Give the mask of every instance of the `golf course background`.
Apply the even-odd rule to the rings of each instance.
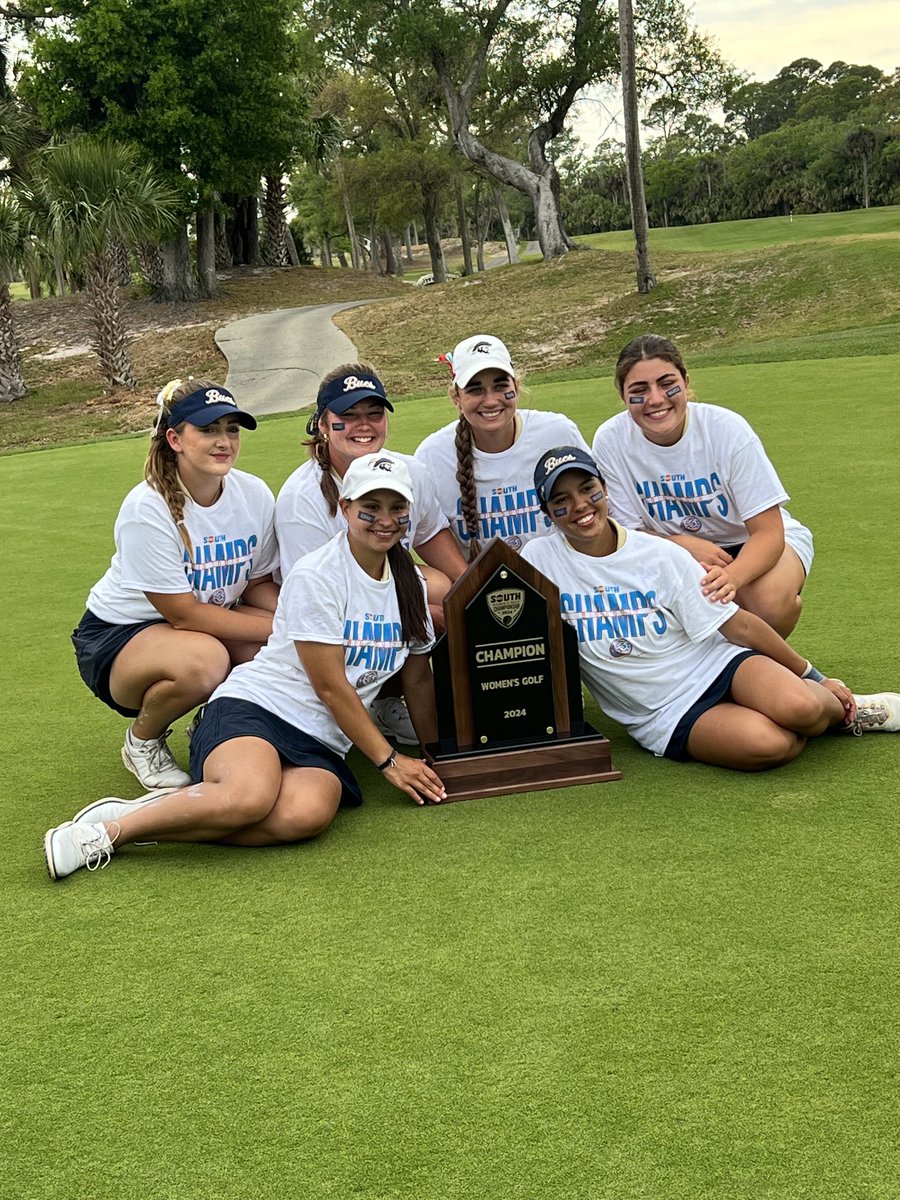
[[[41,857],[41,834],[95,796],[138,792],[118,758],[124,722],[91,697],[78,678],[68,638],[89,588],[108,563],[118,503],[140,477],[146,441],[135,438],[0,458],[7,569],[2,860],[7,1164],[0,1195],[27,1198],[287,1197],[381,1200],[692,1200],[746,1197],[786,1200],[886,1200],[897,1196],[898,824],[900,738],[822,737],[788,768],[755,776],[653,759],[589,705],[589,716],[611,739],[622,782],[418,810],[354,753],[367,801],[312,844],[256,852],[190,844],[126,849],[105,870],[50,884]],[[896,532],[898,354],[870,350],[875,322],[855,353],[852,325],[842,332],[844,355],[716,364],[706,353],[691,378],[700,399],[741,411],[760,434],[791,496],[790,512],[814,529],[817,553],[794,646],[859,691],[900,690]],[[587,438],[617,407],[609,357],[591,378],[530,379],[526,403],[572,414]],[[300,459],[304,417],[269,418],[245,438],[240,465],[278,487]],[[406,452],[453,414],[446,396],[434,393],[398,404],[389,444]],[[171,742],[185,762],[184,721]],[[806,336],[824,337],[810,310]],[[815,246],[826,270],[830,242]]]

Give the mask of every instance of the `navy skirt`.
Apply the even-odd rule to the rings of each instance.
[[[93,694],[110,708],[126,717],[137,717],[139,710],[122,707],[113,699],[109,689],[110,674],[115,658],[124,647],[136,634],[153,625],[165,623],[163,619],[138,622],[130,624],[112,624],[102,620],[87,609],[78,626],[71,635],[75,650],[78,669],[83,680]]]
[[[359,784],[344,758],[315,738],[255,703],[230,697],[220,697],[210,702],[205,708],[201,719],[191,738],[190,753],[190,774],[196,782],[202,782],[204,763],[209,754],[221,744],[240,737],[256,737],[269,743],[277,750],[283,763],[303,767],[313,767],[330,771],[337,776],[342,785],[341,805],[358,807],[363,799]]]

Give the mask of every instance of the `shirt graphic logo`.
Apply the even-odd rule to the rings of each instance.
[[[631,654],[634,648],[633,643],[626,639],[622,638],[618,638],[610,643],[609,650],[611,656],[617,658],[625,657]]]

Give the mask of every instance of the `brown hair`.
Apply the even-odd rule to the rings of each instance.
[[[668,339],[656,334],[644,334],[634,339],[625,346],[618,357],[615,372],[615,383],[620,395],[624,396],[624,383],[631,369],[639,362],[657,358],[670,363],[687,379],[688,373],[682,356],[676,345]]]
[[[333,476],[333,470],[327,436],[322,434],[318,426],[328,410],[320,407],[322,395],[328,384],[347,375],[377,375],[371,364],[356,362],[342,365],[328,372],[321,380],[317,394],[317,406],[315,412],[309,416],[306,429],[309,438],[302,443],[307,449],[308,457],[318,463],[321,469],[320,480],[320,489],[328,505],[330,517],[336,517],[338,506],[339,492]]]
[[[195,392],[220,386],[213,381],[189,379],[185,381],[172,379],[158,394],[157,400],[159,411],[151,435],[150,445],[144,468],[144,479],[153,488],[161,494],[179,531],[182,540],[190,557],[194,551],[184,523],[184,508],[185,492],[178,475],[176,454],[167,441],[168,417],[174,404]],[[175,430],[179,433],[186,423],[182,422]]]
[[[424,591],[419,573],[409,552],[398,542],[386,553],[393,576],[400,614],[403,637],[406,643],[423,643],[428,642],[427,609]]]

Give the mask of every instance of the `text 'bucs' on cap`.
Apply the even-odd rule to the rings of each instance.
[[[396,492],[411,502],[413,498],[413,488],[409,469],[403,460],[385,451],[365,455],[351,462],[343,478],[340,493],[342,499],[355,500],[371,492],[384,489]]]
[[[332,380],[320,389],[317,398],[317,412],[319,416],[326,408],[336,415],[341,415],[356,403],[366,399],[371,399],[383,404],[388,411],[393,412],[393,407],[387,398],[384,386],[375,374],[347,374]]]
[[[202,428],[213,423],[223,417],[230,417],[242,426],[251,430],[257,428],[257,421],[252,415],[239,409],[236,400],[229,390],[222,386],[195,391],[172,405],[167,418],[167,428],[175,428],[183,422],[187,422]]]
[[[596,477],[601,478],[599,468],[589,453],[576,446],[562,446],[546,451],[539,460],[534,470],[534,485],[540,500],[546,503],[558,478],[567,470],[581,469]]]
[[[502,341],[489,335],[476,335],[460,342],[453,351],[450,360],[453,379],[458,387],[464,388],[477,373],[488,368],[494,368],[504,370],[512,379],[516,377],[508,350]]]

